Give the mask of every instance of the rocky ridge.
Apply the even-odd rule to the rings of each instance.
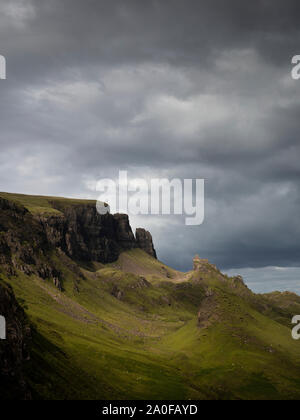
[[[116,261],[122,251],[140,247],[151,255],[156,257],[151,234],[142,229],[138,229],[137,238],[135,238],[130,225],[128,216],[124,214],[110,215],[112,214],[99,215],[94,205],[88,204],[64,205],[60,202],[52,202],[53,207],[57,212],[46,214],[41,213],[31,214],[25,207],[0,197],[0,263],[6,274],[13,275],[17,269],[27,275],[34,274],[43,279],[51,279],[56,286],[61,289],[61,274],[52,261],[51,255],[58,251],[76,262],[88,263],[93,261],[101,263],[110,263]]]

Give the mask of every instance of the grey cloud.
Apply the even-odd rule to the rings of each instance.
[[[243,276],[246,283],[254,292],[259,293],[269,293],[275,291],[279,291],[283,292],[287,290],[295,293],[300,294],[300,287],[299,283],[300,273],[300,268],[278,267],[266,267],[261,269],[232,269],[227,271],[227,274],[231,276],[237,275],[237,273],[241,273]]]
[[[298,1],[257,0],[250,2],[212,0],[183,2],[178,0],[119,1],[65,0],[46,2],[35,0],[13,0],[8,11],[4,2],[0,4],[0,53],[6,55],[8,64],[8,80],[0,84],[1,99],[0,104],[1,144],[0,163],[0,190],[42,194],[97,197],[97,193],[88,187],[100,177],[117,177],[119,169],[128,169],[131,176],[159,176],[206,179],[206,217],[204,225],[194,228],[185,227],[180,219],[132,218],[133,225],[140,223],[152,231],[161,258],[171,265],[184,270],[190,269],[192,255],[197,252],[210,259],[222,268],[236,268],[274,266],[299,266],[300,227],[299,222],[299,128],[300,84],[290,79],[291,57],[298,53],[300,37],[299,30],[300,6]],[[271,281],[261,275],[262,281]]]

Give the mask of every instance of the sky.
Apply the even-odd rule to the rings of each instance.
[[[195,252],[229,272],[243,274],[247,282],[257,290],[287,289],[299,292],[300,195],[299,136],[300,82],[291,79],[292,57],[300,53],[300,5],[298,0],[254,0],[250,2],[211,0],[112,0],[53,0],[45,2],[38,0],[0,0],[0,53],[7,59],[7,80],[0,80],[0,191],[97,199],[96,181],[105,178],[117,179],[120,170],[126,170],[131,178],[205,179],[205,222],[200,226],[185,226],[182,218],[173,216],[132,216],[132,227],[142,226],[151,231],[159,258],[177,269],[190,270]]]

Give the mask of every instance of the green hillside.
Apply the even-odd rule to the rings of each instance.
[[[31,328],[30,357],[18,355],[17,372],[23,357],[21,378],[27,383],[33,399],[295,399],[300,399],[300,343],[291,338],[291,318],[300,311],[300,297],[290,293],[275,293],[257,296],[247,288],[240,277],[230,278],[202,259],[196,271],[181,273],[167,266],[138,248],[126,219],[109,215],[99,218],[93,201],[17,195],[0,193],[0,288],[3,292],[2,308],[7,308],[7,285],[11,286],[18,302],[24,310]],[[0,391],[3,398],[14,398],[17,387],[12,378],[0,382]],[[22,338],[18,336],[20,319],[15,318],[15,328],[19,346]],[[82,255],[86,261],[79,261],[72,255]],[[88,255],[99,256],[97,261],[91,260]],[[124,245],[131,249],[119,252]],[[115,262],[103,264],[104,259]]]
[[[27,210],[33,214],[42,213],[42,214],[49,213],[61,213],[55,208],[54,204],[59,204],[65,206],[70,206],[75,205],[86,204],[95,205],[95,200],[85,200],[59,197],[37,196],[31,195],[15,194],[0,192],[0,198],[2,198],[16,203],[17,204],[24,206]]]
[[[71,269],[73,262],[59,259],[55,256],[57,267],[63,271],[65,280],[63,294],[51,284],[33,276],[29,277],[20,274],[8,280],[26,311],[35,330],[33,338],[32,357],[27,366],[26,375],[36,398],[63,399],[190,399],[287,399],[300,397],[300,344],[292,340],[287,315],[278,322],[278,314],[266,297],[255,296],[244,285],[226,277],[208,264],[200,272],[184,275],[170,270],[138,249],[122,254],[117,263],[102,267],[96,271],[81,269],[85,279],[76,277]],[[145,268],[145,275],[127,273],[121,270],[122,266],[130,265],[133,258]],[[159,278],[158,272],[163,268],[164,275]],[[74,290],[74,279],[78,286]]]

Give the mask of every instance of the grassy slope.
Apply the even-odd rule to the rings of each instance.
[[[160,281],[162,278],[171,279],[174,281],[179,281],[183,278],[183,274],[169,267],[163,263],[157,260],[152,258],[141,250],[139,249],[135,249],[122,254],[121,254],[117,262],[110,264],[109,266],[127,273],[132,273],[145,276],[149,281],[155,282],[155,280]]]
[[[96,201],[92,200],[68,199],[60,197],[33,196],[20,194],[15,194],[0,192],[0,197],[14,202],[22,205],[29,211],[33,214],[39,213],[46,214],[50,213],[55,213],[59,214],[60,212],[53,207],[53,202],[61,203],[65,205],[84,204],[90,204],[94,205]]]
[[[181,399],[196,398],[203,399],[221,398],[300,398],[300,343],[291,339],[291,317],[300,309],[300,298],[294,295],[276,293],[257,297],[242,286],[232,287],[232,281],[209,265],[200,274],[180,273],[151,258],[140,250],[134,250],[122,254],[116,263],[108,265],[95,264],[94,271],[82,268],[86,280],[78,278],[72,267],[72,262],[58,254],[52,256],[58,268],[64,273],[64,294],[60,292],[47,282],[20,274],[14,278],[1,278],[11,283],[18,298],[23,304],[30,319],[35,327],[32,350],[32,359],[28,366],[27,376],[36,398],[86,399],[113,398]],[[0,193],[0,197],[6,198],[21,204],[33,213],[60,213],[52,207],[54,201],[66,206],[77,204],[94,204],[94,201],[79,200]],[[202,327],[198,326],[197,314],[200,307],[210,315]],[[112,295],[114,288],[121,293],[121,301]],[[79,294],[74,286],[74,282],[79,285]],[[210,299],[204,297],[209,290]],[[147,282],[141,281],[141,275]]]
[[[230,280],[208,265],[201,273],[182,275],[154,260],[138,249],[122,254],[117,263],[101,267],[98,271],[83,270],[86,279],[79,282],[79,293],[74,290],[74,274],[58,256],[53,256],[58,268],[64,272],[64,283],[65,293],[61,293],[50,284],[39,279],[22,275],[10,280],[17,297],[23,301],[31,321],[36,326],[31,363],[28,367],[28,377],[37,397],[44,398],[61,398],[106,399],[111,398],[180,399],[197,398],[201,399],[224,398],[300,398],[300,343],[292,340],[287,311],[282,313],[275,303],[268,307],[269,298],[256,296],[241,286],[233,288]],[[204,327],[198,328],[197,313],[200,306],[210,314]],[[122,293],[121,301],[111,294],[114,288]],[[141,281],[141,273],[151,285]],[[209,290],[210,299],[204,297]],[[132,266],[134,273],[129,273]]]

